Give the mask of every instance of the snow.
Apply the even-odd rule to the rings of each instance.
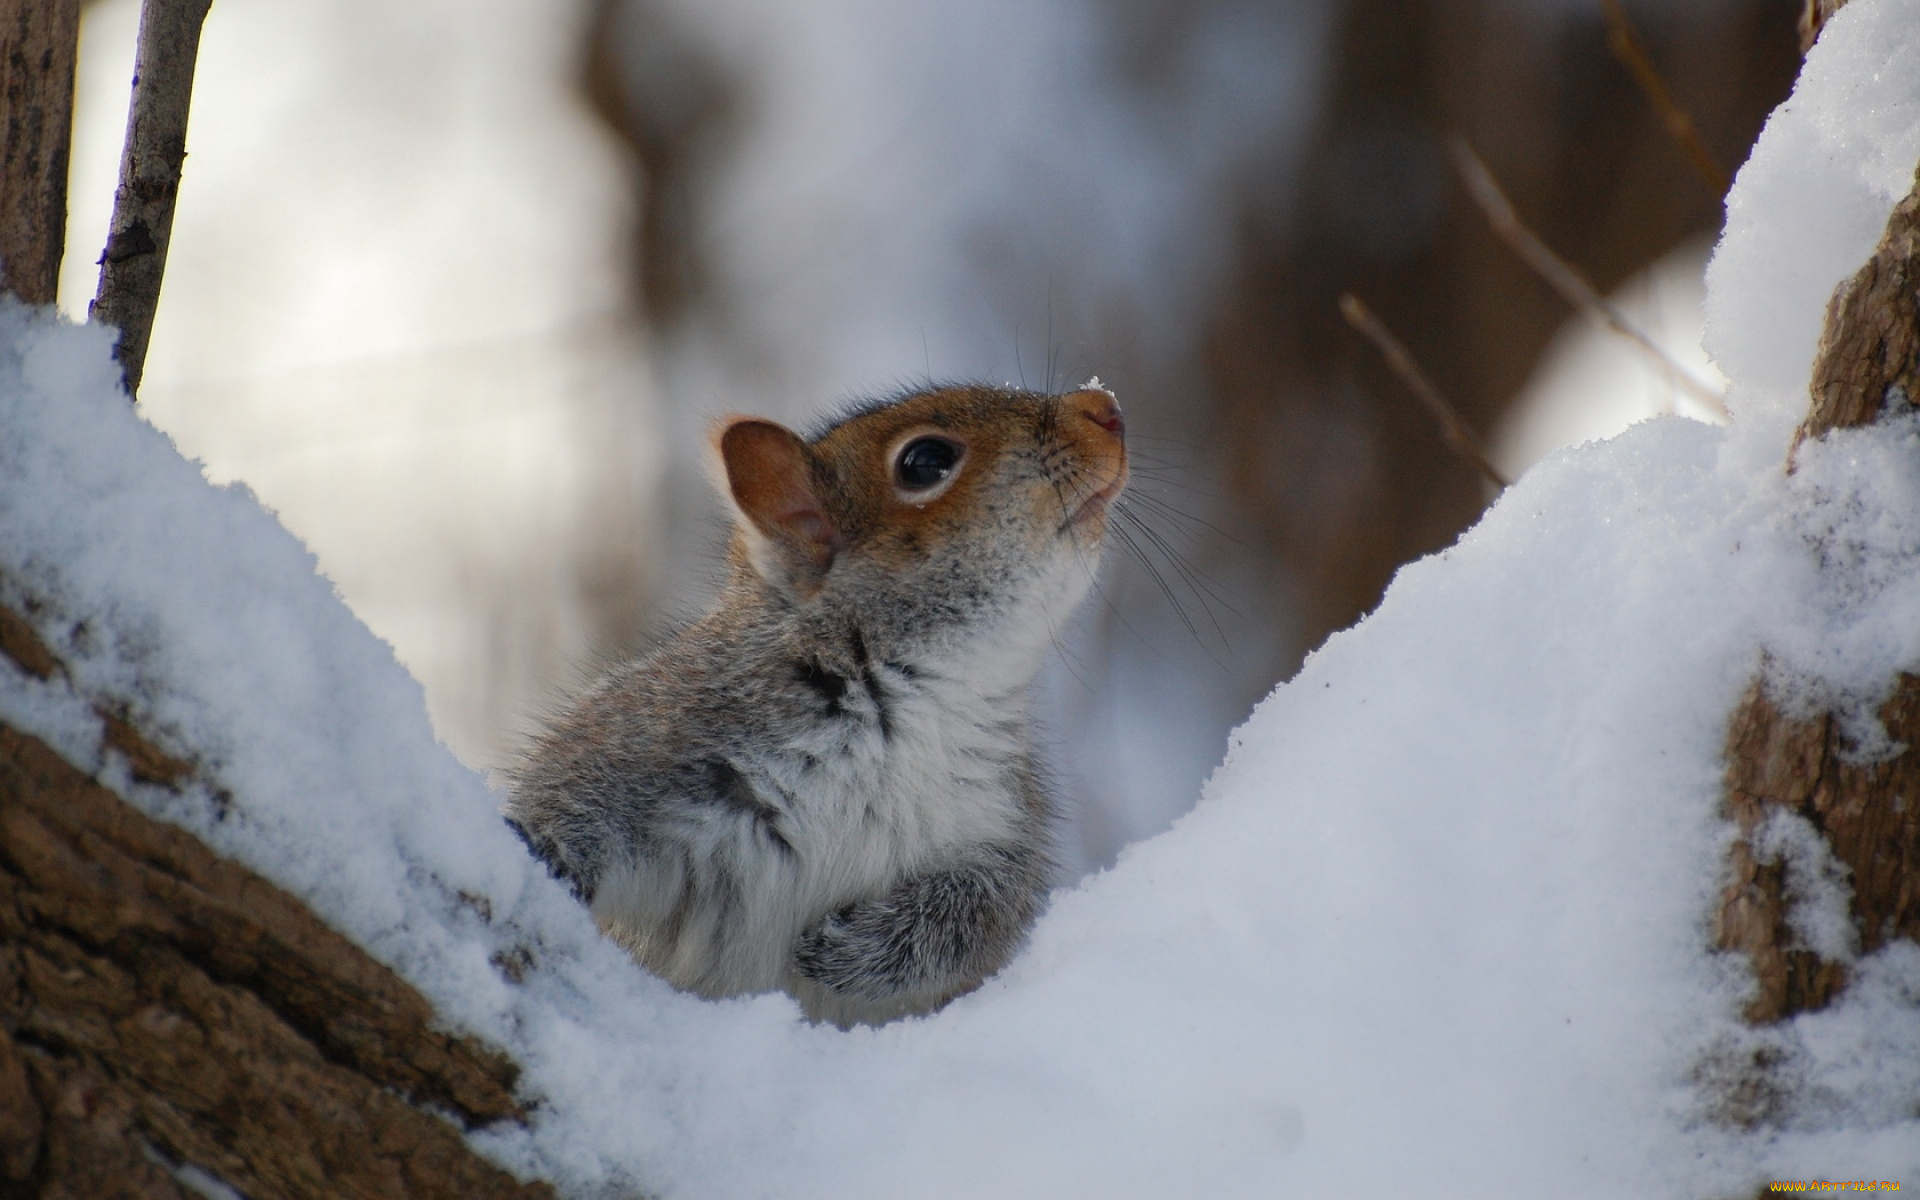
[[[212,486],[118,395],[103,333],[13,306],[0,312],[0,586],[74,666],[71,680],[41,684],[0,663],[0,719],[38,733],[131,798],[277,880],[421,988],[451,1024],[502,1044],[522,1063],[533,1125],[476,1134],[482,1150],[585,1195],[610,1184],[667,1196],[1064,1195],[1733,1196],[1775,1178],[1920,1179],[1920,949],[1902,942],[1863,958],[1837,919],[1846,881],[1789,821],[1767,827],[1760,851],[1787,859],[1798,928],[1811,944],[1854,958],[1852,986],[1831,1009],[1758,1032],[1740,1024],[1745,965],[1709,951],[1708,922],[1731,832],[1718,810],[1725,719],[1766,652],[1789,704],[1841,703],[1871,753],[1870,706],[1895,669],[1920,663],[1920,415],[1833,435],[1781,470],[1827,296],[1863,260],[1901,187],[1895,159],[1920,157],[1920,9],[1904,0],[1855,0],[1833,22],[1729,199],[1729,231],[1710,268],[1709,345],[1731,384],[1731,428],[1666,417],[1538,463],[1454,548],[1403,569],[1377,612],[1321,649],[1242,726],[1192,814],[1055,900],[1023,955],[996,980],[932,1018],[848,1033],[806,1026],[780,996],[707,1003],[674,993],[626,962],[496,820],[497,795],[433,741],[417,686],[339,600],[309,554],[239,487]],[[85,699],[115,697],[174,750],[195,753],[234,801],[139,787],[103,753]],[[1762,1046],[1778,1051],[1800,1082],[1779,1125],[1744,1134],[1713,1124],[1695,1069]],[[518,950],[533,964],[516,986],[490,960]]]

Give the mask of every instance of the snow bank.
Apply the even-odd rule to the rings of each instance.
[[[806,1027],[783,997],[709,1004],[670,992],[608,946],[494,817],[498,797],[432,741],[417,687],[340,603],[305,551],[239,488],[213,488],[117,395],[103,334],[13,307],[0,310],[0,587],[40,599],[39,628],[77,666],[71,690],[0,672],[0,717],[44,736],[133,799],[283,883],[419,986],[454,1024],[504,1045],[524,1064],[533,1127],[478,1135],[487,1152],[579,1191],[633,1184],[667,1196],[1070,1195],[1729,1195],[1776,1177],[1920,1181],[1920,952],[1902,944],[1861,962],[1841,1004],[1761,1034],[1739,1025],[1743,964],[1710,953],[1706,926],[1730,832],[1717,815],[1723,722],[1767,646],[1805,697],[1870,700],[1893,667],[1920,662],[1920,417],[1810,446],[1792,480],[1780,468],[1827,293],[1864,258],[1920,146],[1920,8],[1900,0],[1857,0],[1835,20],[1732,195],[1730,232],[1712,268],[1711,334],[1738,420],[1730,431],[1665,419],[1541,463],[1451,550],[1404,569],[1377,613],[1327,644],[1243,726],[1193,814],[1054,902],[1025,954],[999,978],[934,1018],[850,1033]],[[1804,1082],[1786,1126],[1745,1136],[1714,1127],[1690,1075],[1695,1063],[1758,1039],[1787,1051]],[[124,699],[144,727],[201,756],[237,799],[232,809],[138,788],[102,752],[78,691]],[[1801,928],[1843,954],[1839,882],[1812,862]],[[527,950],[534,966],[514,987],[489,962],[501,950]],[[1816,570],[1814,536],[1848,548],[1843,571]],[[1771,833],[1784,854],[1808,856],[1786,827]]]

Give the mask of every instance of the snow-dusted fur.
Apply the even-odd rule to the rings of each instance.
[[[678,986],[712,997],[785,988],[816,1019],[847,1025],[931,1010],[978,984],[1007,960],[1035,918],[1050,872],[1051,803],[1035,765],[1027,723],[1028,688],[1053,634],[1090,586],[1110,503],[1126,481],[1120,413],[1104,390],[1058,397],[982,388],[945,388],[855,412],[808,442],[767,421],[734,421],[717,438],[737,516],[730,580],[715,611],[645,658],[622,666],[593,685],[542,735],[520,768],[507,815],[637,960]],[[917,488],[901,462],[911,447],[930,437],[960,454],[945,477]]]

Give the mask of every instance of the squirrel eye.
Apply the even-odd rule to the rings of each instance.
[[[896,475],[901,486],[910,490],[923,490],[942,482],[951,474],[961,455],[961,447],[952,441],[937,437],[922,437],[909,442],[899,453],[896,466]]]

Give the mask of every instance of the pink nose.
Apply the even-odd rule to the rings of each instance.
[[[1067,397],[1067,401],[1085,417],[1117,437],[1125,439],[1125,422],[1123,414],[1112,396],[1103,391],[1084,390]]]

